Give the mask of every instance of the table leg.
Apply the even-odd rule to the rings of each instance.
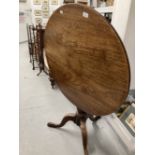
[[[88,146],[88,141],[87,143],[88,139],[87,134],[86,121],[82,120],[80,122],[80,126],[82,135],[83,145],[84,151],[84,155],[88,155],[88,148],[87,150]]]
[[[60,124],[55,124],[51,122],[50,122],[46,125],[49,127],[55,128],[59,128],[65,125],[68,121],[72,121],[75,122],[76,116],[76,114],[71,114],[66,116],[62,119],[62,120]]]

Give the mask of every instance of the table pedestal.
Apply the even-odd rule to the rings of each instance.
[[[72,121],[77,125],[80,127],[82,135],[83,145],[84,151],[84,155],[88,155],[88,151],[87,146],[88,148],[87,141],[88,140],[87,135],[86,121],[89,117],[92,121],[96,121],[101,117],[99,116],[94,116],[86,113],[79,109],[78,109],[76,114],[69,114],[65,116],[62,120],[60,124],[56,124],[49,122],[47,125],[48,127],[57,128],[63,127],[68,121]]]

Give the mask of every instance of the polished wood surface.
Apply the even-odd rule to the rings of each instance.
[[[129,65],[125,49],[119,37],[111,25],[107,22],[105,18],[94,10],[86,6],[82,5],[73,4],[69,4],[61,7],[56,10],[50,18],[47,25],[45,32],[45,36],[44,40],[47,59],[49,67],[52,69],[52,75],[56,81],[59,86],[61,90],[68,99],[80,109],[88,114],[100,116],[101,115],[106,115],[116,111],[126,98],[128,93],[130,81],[130,74]]]

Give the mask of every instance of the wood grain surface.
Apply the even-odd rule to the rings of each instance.
[[[61,7],[56,10],[50,18],[46,28],[44,41],[48,64],[54,78],[59,86],[61,90],[68,99],[80,109],[89,114],[94,115],[106,115],[111,113],[118,109],[122,103],[126,98],[128,94],[129,87],[130,81],[130,74],[129,65],[125,49],[119,37],[113,28],[106,20],[104,17],[94,10],[88,7],[83,5],[73,4],[69,4]]]

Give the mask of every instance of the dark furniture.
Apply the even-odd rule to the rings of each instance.
[[[44,46],[44,41],[43,43],[44,37],[44,33],[45,29],[43,29],[41,24],[37,25],[36,25],[35,31],[36,29],[36,39],[38,51],[37,49],[38,52],[39,62],[38,66],[39,64],[39,70],[40,70],[38,74],[37,73],[38,77],[43,70],[47,75],[47,73],[45,69],[44,60],[43,56]]]
[[[45,62],[44,47],[44,38],[45,28],[43,28],[41,24],[40,24],[36,26],[36,33],[37,43],[38,49],[39,65],[39,70],[40,70],[38,74],[37,73],[38,77],[42,71],[48,75],[49,75],[49,79],[51,83],[52,88],[54,88],[55,84],[55,82],[52,75],[52,71],[47,67],[46,68]]]
[[[55,128],[62,127],[66,122],[70,120],[77,124],[81,129],[83,140],[84,154],[88,155],[87,144],[87,138],[86,121],[89,117],[93,122],[102,116],[110,114],[116,111],[124,101],[128,94],[130,82],[130,72],[128,58],[124,47],[118,35],[110,23],[101,15],[93,9],[83,5],[72,4],[68,4],[57,9],[53,14],[49,20],[45,31],[44,42],[49,67],[52,71],[53,76],[64,95],[77,107],[77,113],[75,114],[65,116],[61,123],[57,125],[53,123],[48,123],[48,126]]]
[[[28,23],[26,27],[27,27],[28,44],[29,51],[30,61],[32,64],[32,68],[34,71],[36,67],[37,68],[36,64],[35,66],[36,63],[34,62],[38,62],[38,60],[37,48],[36,43],[37,45],[36,41],[36,34],[34,25],[28,25]]]
[[[27,23],[27,28],[28,44],[30,60],[30,63],[31,61],[33,68],[31,69],[36,70],[34,69],[39,68],[39,73],[36,75],[39,76],[42,71],[46,73],[48,76],[49,74],[49,79],[51,83],[52,88],[54,88],[55,84],[55,82],[52,76],[52,71],[48,68],[46,66],[44,60],[45,55],[44,54],[44,36],[45,28],[43,28],[41,24],[37,25],[36,24],[36,28],[34,25],[28,25]]]

